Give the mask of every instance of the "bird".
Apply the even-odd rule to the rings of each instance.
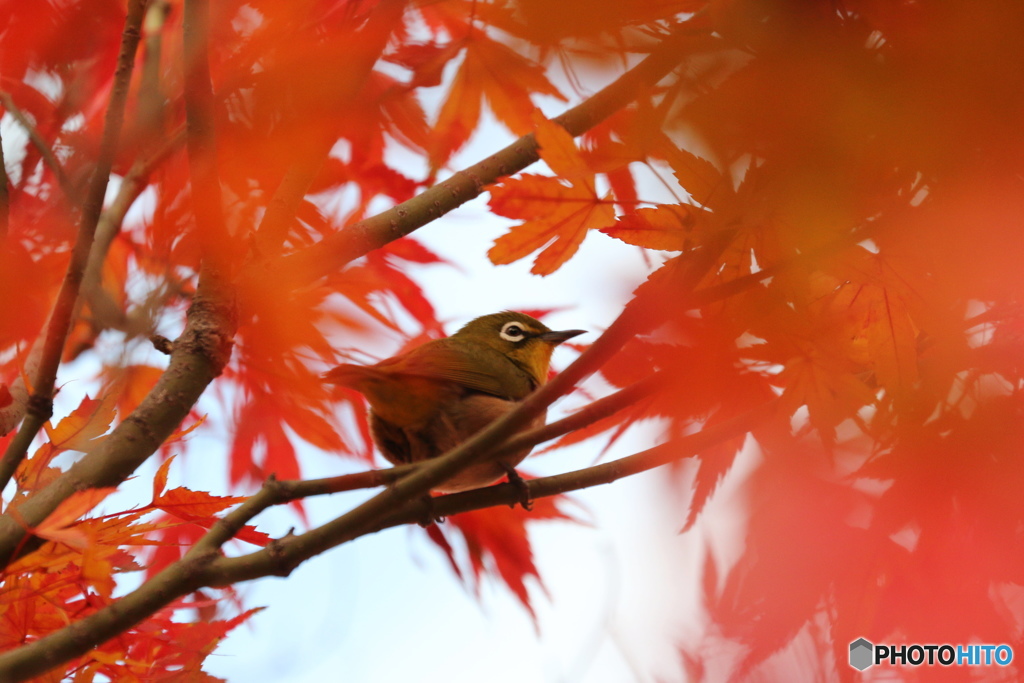
[[[342,364],[324,373],[323,381],[359,391],[368,401],[371,437],[384,458],[395,465],[421,462],[444,454],[514,408],[534,390],[546,382],[553,348],[586,330],[553,331],[533,317],[520,312],[504,311],[473,319],[451,336],[429,341],[406,352],[370,365]],[[433,489],[439,493],[450,493],[488,486],[507,475],[511,483],[523,484],[513,469],[530,453],[530,446],[495,458],[479,460]],[[531,427],[543,425],[545,414],[534,419]]]

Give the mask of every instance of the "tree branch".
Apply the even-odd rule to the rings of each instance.
[[[152,612],[197,589],[230,585],[241,581],[290,573],[290,559],[296,555],[313,556],[307,538],[317,530],[273,541],[266,549],[241,557],[223,558],[217,549],[262,510],[285,499],[285,483],[271,478],[260,491],[222,519],[179,561],[171,565],[145,584],[112,604],[38,641],[0,655],[0,680],[20,681],[81,655],[106,640],[142,621]],[[532,498],[548,497],[607,483],[698,454],[707,448],[750,432],[776,408],[778,401],[772,400],[745,414],[630,456],[565,474],[526,481]],[[381,519],[367,533],[418,521],[428,513],[445,516],[504,505],[513,505],[521,499],[522,492],[512,483],[432,498],[429,508],[424,500],[415,500]]]
[[[301,535],[302,543],[291,545],[276,544],[249,557],[245,569],[239,569],[237,580],[253,579],[269,565],[276,567],[274,574],[287,575],[296,566],[310,557],[368,532],[411,502],[426,495],[430,490],[489,453],[531,422],[559,397],[571,390],[577,383],[598,369],[633,336],[650,330],[661,322],[666,312],[663,302],[663,290],[649,288],[639,293],[612,324],[592,345],[561,373],[527,397],[520,405],[444,455],[422,463],[379,494],[332,521]],[[674,293],[680,306],[686,307],[695,287],[730,242],[734,231],[724,231],[709,239],[705,249],[691,251],[688,259],[678,260],[668,265],[661,279],[663,286]]]
[[[32,122],[14,101],[12,96],[7,91],[0,91],[0,103],[24,129],[28,136],[30,141],[40,155],[45,165],[50,169],[67,200],[73,203],[77,203],[78,199],[77,191],[66,174],[62,166],[47,143]]]

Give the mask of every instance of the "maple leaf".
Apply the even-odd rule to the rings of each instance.
[[[126,416],[135,410],[159,379],[163,372],[160,368],[148,365],[130,365],[126,367],[106,367],[103,372],[104,384],[103,395],[112,394],[116,396],[116,403],[117,415]]]
[[[733,197],[732,187],[720,171],[710,162],[675,145],[665,139],[667,143],[661,146],[678,182],[690,195],[693,201],[700,205],[713,209],[724,208],[725,202]]]
[[[54,446],[64,450],[88,451],[100,442],[101,438],[109,429],[116,412],[116,402],[109,396],[103,399],[92,399],[86,396],[77,408],[69,415],[64,418],[53,428],[48,421],[43,427]]]
[[[34,529],[34,533],[43,538],[64,543],[75,548],[82,549],[86,547],[89,537],[76,524],[79,518],[91,510],[108,496],[115,491],[116,487],[107,488],[91,489],[76,492],[65,500],[39,525]]]
[[[693,206],[681,204],[679,205],[660,205],[654,208],[643,208],[618,218],[614,226],[602,228],[601,232],[629,244],[650,249],[669,251],[683,251],[692,245],[694,233],[706,228],[711,219],[711,214],[705,210]]]
[[[490,206],[494,212],[512,218],[528,219],[525,223],[512,227],[507,234],[497,239],[487,255],[494,264],[508,264],[541,249],[531,270],[534,274],[546,275],[555,271],[576,252],[589,230],[608,227],[615,220],[614,206],[610,196],[598,197],[593,176],[568,133],[555,123],[539,118],[536,133],[541,157],[561,178],[555,178],[530,174],[507,180],[490,188]]]
[[[544,589],[534,561],[526,525],[530,521],[559,520],[579,521],[559,509],[558,504],[567,500],[563,495],[534,501],[532,513],[519,509],[493,508],[457,514],[450,517],[444,531],[435,525],[427,534],[445,553],[458,576],[464,579],[470,577],[478,583],[482,575],[490,570],[493,561],[493,569],[535,619],[535,615],[525,581],[531,577]],[[469,564],[469,572],[462,570],[451,545],[445,536],[456,531],[465,543]]]
[[[530,99],[533,94],[547,95],[565,101],[564,96],[548,79],[543,68],[507,46],[491,38],[479,29],[470,28],[464,40],[465,56],[453,80],[447,97],[438,115],[431,155],[432,167],[439,168],[466,143],[478,124],[482,98],[486,97],[493,114],[516,135],[526,134],[531,128],[531,117],[535,108]]]
[[[227,508],[244,501],[245,497],[218,496],[200,491],[193,491],[185,487],[178,487],[163,492],[152,500],[151,506],[179,519],[207,529],[211,528],[219,519],[216,515]],[[247,524],[234,537],[258,545],[265,545],[270,542],[270,537]]]

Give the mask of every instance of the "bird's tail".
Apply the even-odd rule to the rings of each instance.
[[[323,375],[323,381],[327,383],[338,384],[356,390],[360,390],[366,380],[371,379],[377,376],[377,371],[371,367],[346,364],[342,364],[330,370]]]

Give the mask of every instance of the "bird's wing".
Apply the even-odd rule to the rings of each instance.
[[[375,367],[390,373],[410,375],[454,383],[470,390],[505,398],[520,398],[530,391],[529,379],[521,372],[516,372],[510,361],[499,353],[486,347],[476,350],[476,357],[469,358],[464,351],[449,345],[446,338],[422,345],[403,355],[385,361]],[[485,354],[495,356],[484,363],[481,356]],[[480,367],[487,367],[489,371],[481,371]]]

